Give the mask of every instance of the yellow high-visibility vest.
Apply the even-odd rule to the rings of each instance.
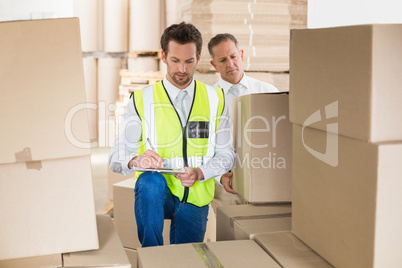
[[[195,86],[194,97],[185,128],[183,128],[180,118],[161,81],[156,83],[134,93],[134,106],[142,122],[142,132],[141,136],[140,147],[137,153],[139,156],[148,149],[151,149],[146,141],[149,138],[156,152],[163,158],[164,158],[168,168],[180,168],[184,166],[191,167],[198,167],[212,159],[215,153],[215,148],[216,136],[220,117],[222,114],[224,106],[224,97],[222,89],[210,86],[195,80]],[[211,202],[214,196],[215,187],[214,178],[203,182],[196,181],[192,187],[185,187],[181,185],[181,181],[177,179],[172,175],[163,174],[173,195],[177,196],[182,202],[187,202],[200,207],[207,205]],[[136,178],[142,173],[136,172]]]

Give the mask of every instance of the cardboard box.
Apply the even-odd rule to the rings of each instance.
[[[33,268],[49,268],[62,267],[62,255],[60,254],[53,254],[55,255],[50,255],[31,257],[26,258],[14,259],[0,261],[0,268],[28,268],[26,267]]]
[[[294,124],[293,135],[293,191],[292,232],[310,247],[335,267],[399,267],[402,262],[402,256],[399,249],[402,248],[402,218],[398,212],[402,206],[402,198],[400,192],[402,185],[402,167],[400,159],[402,152],[402,143],[368,143],[343,136],[337,136],[333,134],[310,128],[305,128],[302,132],[302,127]],[[323,153],[316,158],[310,151],[325,152],[331,157],[338,159],[335,167],[322,161]]]
[[[290,57],[290,121],[294,123],[370,142],[394,141],[402,140],[402,120],[398,120],[402,112],[401,100],[402,68],[402,24],[390,24],[386,25],[366,25],[339,27],[319,29],[303,29],[291,31]],[[333,127],[329,127],[328,123],[333,123],[335,117],[337,122]]]
[[[291,180],[292,128],[289,121],[288,94],[278,94],[267,93],[263,94],[254,94],[242,96],[237,98],[233,101],[234,113],[235,150],[237,155],[233,175],[233,188],[249,202],[287,202],[291,201]]]
[[[279,232],[281,233],[265,234],[259,234],[254,236],[254,240],[282,267],[287,268],[328,268],[333,267],[290,232]]]
[[[285,216],[290,216],[292,209],[290,204],[280,204],[262,205],[258,205],[246,204],[248,205],[243,205],[221,206],[217,207],[217,211],[216,218],[217,223],[216,240],[218,241],[231,240],[235,240],[234,227],[234,222],[237,220],[246,220],[272,217]]]
[[[137,250],[126,248],[124,248],[124,249],[129,260],[131,264],[131,267],[133,268],[137,268],[138,256]]]
[[[79,22],[77,18],[38,20],[0,22],[0,34],[7,37],[0,44],[0,87],[2,96],[0,100],[0,123],[5,130],[0,141],[2,152],[0,156],[0,201],[2,214],[13,221],[4,221],[1,230],[0,260],[53,254],[99,248],[98,244],[92,187],[92,179],[89,160],[90,148],[87,116]]]
[[[134,204],[135,200],[134,196],[135,178],[131,178],[118,183],[113,185],[114,197],[114,214],[115,224],[116,228],[121,240],[124,247],[132,249],[136,249],[142,247],[138,239],[137,230],[136,219],[135,221]],[[170,244],[169,236],[170,228],[170,220],[164,220],[164,226],[163,233],[164,245]]]
[[[85,251],[80,252],[63,254],[63,267],[106,267],[127,268],[131,268],[131,265],[122,245],[122,244],[109,215],[96,215],[99,238],[99,250]]]
[[[78,156],[90,154],[88,121],[85,106],[86,98],[85,93],[82,56],[80,39],[79,22],[77,18],[18,21],[0,23],[0,35],[5,37],[0,44],[0,72],[1,76],[0,83],[1,94],[0,103],[0,125],[7,130],[2,133],[0,163],[8,163],[32,161]]]
[[[265,218],[262,215],[261,218],[253,219],[239,219],[234,221],[234,234],[235,240],[253,239],[257,234],[261,234],[282,232],[291,231],[291,217],[281,217],[279,216],[270,218],[270,217]]]
[[[229,267],[233,268],[256,267],[281,267],[252,240],[240,240],[236,241],[230,241],[203,243],[185,244],[165,246],[141,248],[138,249],[138,268],[165,267],[186,268],[190,267],[194,268],[215,267]]]
[[[0,232],[1,241],[0,246],[0,260],[46,255],[94,249],[98,249],[98,238],[95,215],[90,160],[89,156],[74,157],[48,160],[36,162],[5,164],[0,164],[0,210],[3,217]]]
[[[134,178],[135,176],[135,172],[127,176],[125,176],[119,173],[114,172],[113,173],[109,167],[107,167],[108,171],[108,194],[109,200],[113,200],[113,186],[114,184],[130,178]]]

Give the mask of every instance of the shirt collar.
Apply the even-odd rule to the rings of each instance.
[[[218,83],[224,91],[225,94],[227,94],[230,88],[233,84],[222,79],[222,77],[220,77]],[[248,84],[245,73],[243,71],[243,75],[242,78],[238,84],[240,84],[246,88],[248,89]]]
[[[179,89],[167,80],[166,75],[163,80],[163,84],[172,102],[173,101],[174,101],[181,90]],[[191,99],[192,100],[194,96],[194,89],[195,81],[193,78],[191,82],[185,89],[181,89],[187,91]]]

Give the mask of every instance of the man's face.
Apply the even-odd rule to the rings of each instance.
[[[196,56],[196,43],[180,44],[174,41],[170,41],[168,45],[168,52],[166,56],[162,50],[162,58],[163,62],[167,64],[167,79],[174,85],[179,89],[183,89],[187,87],[191,82],[195,71],[195,68],[201,56]]]
[[[213,47],[212,49],[214,57],[211,63],[220,74],[222,79],[233,84],[239,83],[243,75],[242,63],[243,59],[243,50],[239,51],[234,42],[230,40],[226,40]]]

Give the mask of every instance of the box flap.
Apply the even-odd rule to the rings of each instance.
[[[0,87],[1,91],[0,106],[0,124],[4,130],[0,142],[1,153],[0,158],[0,163],[22,162],[85,155],[89,154],[90,150],[79,148],[86,145],[89,149],[89,134],[87,116],[85,108],[85,94],[82,57],[80,38],[79,23],[78,18],[69,18],[65,19],[57,19],[5,22],[0,23],[0,35],[7,38],[2,38],[0,44]]]
[[[64,267],[103,267],[130,268],[131,265],[125,252],[123,246],[115,229],[112,221],[109,215],[96,215],[99,240],[99,249],[97,250],[86,251],[63,254]]]

